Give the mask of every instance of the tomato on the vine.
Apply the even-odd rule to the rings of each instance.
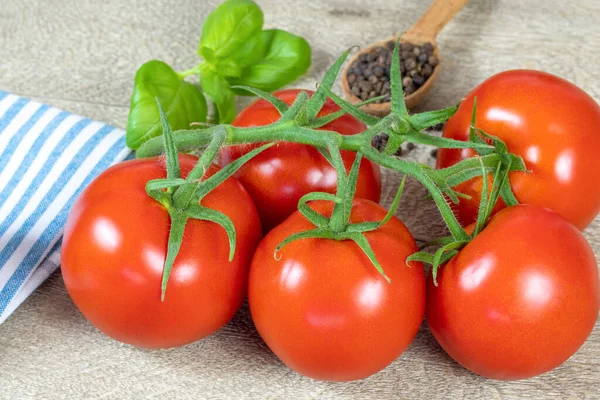
[[[600,106],[586,93],[574,85],[558,77],[539,71],[516,70],[499,73],[485,81],[471,92],[461,104],[457,113],[447,122],[443,137],[468,141],[474,97],[477,98],[476,126],[489,134],[496,136],[505,142],[509,151],[523,157],[526,165],[532,173],[514,172],[510,173],[510,182],[516,197],[520,203],[535,204],[555,210],[580,229],[587,227],[600,211],[600,137]],[[471,199],[461,199],[456,212],[461,222],[466,225],[475,222],[483,180],[479,177],[458,185],[457,190],[468,195]],[[440,149],[437,160],[437,168],[443,168],[453,165],[466,158],[474,156],[475,152],[469,149]],[[501,199],[495,211],[505,206]]]
[[[274,250],[289,235],[315,228],[301,213],[295,212],[265,237],[257,249],[250,270],[248,297],[252,318],[260,335],[271,349],[287,366],[304,375],[318,379],[341,381],[361,379],[378,372],[400,356],[416,335],[423,318],[425,307],[425,279],[422,264],[416,263],[410,268],[405,266],[403,260],[417,249],[414,239],[401,221],[395,217],[376,230],[364,233],[391,283],[385,280],[355,242],[316,238],[293,241],[281,248],[280,259],[274,259]],[[382,221],[386,214],[385,208],[369,200],[355,199],[350,222]],[[329,217],[333,208],[329,202],[314,202],[309,205],[319,213]]]
[[[334,193],[337,186],[337,175],[334,167],[312,146],[294,143],[282,142],[260,154],[242,166],[235,175],[249,192],[257,207],[265,233],[276,226],[296,210],[298,201],[304,194],[317,191]],[[255,102],[242,111],[233,122],[234,126],[246,127],[267,125],[278,120],[280,116],[275,107],[268,102],[262,99]],[[360,168],[356,196],[377,202],[380,198],[381,182],[379,166],[363,158]],[[352,135],[367,130],[364,124],[347,113],[321,128],[321,129],[334,131],[344,135]],[[225,166],[259,145],[255,144],[228,146],[222,149],[219,156],[220,165]],[[300,89],[276,91],[274,95],[288,104],[293,103]],[[327,99],[318,116],[324,116],[341,110],[331,99]],[[356,154],[350,151],[341,151],[347,171],[349,171]],[[312,91],[304,90],[311,95]]]
[[[440,267],[437,277],[437,286],[429,279],[427,290],[427,322],[436,340],[451,357],[467,369],[486,377],[497,379],[523,379],[543,373],[557,367],[577,351],[592,331],[600,308],[598,269],[594,253],[580,231],[561,216],[550,210],[531,205],[518,205],[501,210],[490,221],[487,227],[446,264]]]
[[[233,178],[229,178],[203,198],[201,205],[223,212],[231,219],[237,232],[237,244],[234,261],[228,262],[229,244],[225,229],[212,222],[188,219],[182,245],[171,272],[165,299],[161,303],[161,284],[169,234],[170,220],[167,210],[145,192],[146,181],[166,176],[164,158],[155,157],[150,159],[131,160],[115,165],[101,174],[85,189],[72,208],[65,229],[61,264],[65,285],[74,302],[86,318],[103,333],[117,340],[142,347],[159,348],[179,346],[195,341],[216,331],[232,317],[242,302],[246,294],[248,270],[253,252],[261,237],[260,223],[256,209],[250,197],[240,183]],[[184,178],[197,162],[197,157],[180,155],[181,174]],[[220,169],[214,164],[207,172],[207,178]]]

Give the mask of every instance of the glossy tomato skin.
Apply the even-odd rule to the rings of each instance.
[[[462,366],[484,377],[505,380],[524,379],[546,372],[558,366],[576,352],[590,334],[597,319],[600,305],[597,263],[593,251],[578,229],[553,211],[532,205],[519,205],[503,209],[491,220],[486,228],[454,258],[439,270],[437,287],[428,278],[426,319],[433,335],[445,351]]]
[[[600,211],[600,156],[600,106],[586,93],[574,85],[558,77],[540,71],[515,70],[501,73],[491,77],[471,92],[461,104],[458,111],[447,123],[443,133],[444,137],[466,141],[468,137],[474,98],[477,97],[477,113],[476,126],[506,142],[509,151],[522,156],[530,173],[512,172],[509,179],[519,203],[534,204],[553,209],[580,229],[587,227]],[[458,186],[458,190],[471,196],[471,200],[461,199],[456,211],[461,221],[466,225],[475,222],[482,184],[481,178],[475,178]],[[440,149],[437,160],[437,168],[447,167],[476,154],[468,149]],[[505,206],[501,199],[496,210]]]
[[[418,262],[410,268],[404,265],[404,259],[418,249],[408,229],[395,217],[380,229],[366,235],[384,270],[392,281],[387,283],[356,244],[350,241],[339,241],[323,239],[303,239],[288,244],[280,251],[281,259],[274,260],[274,249],[285,238],[294,233],[314,228],[299,212],[295,213],[265,237],[257,249],[251,265],[248,296],[251,314],[259,333],[269,347],[287,366],[306,376],[320,380],[347,381],[365,378],[383,369],[403,353],[415,336],[423,319],[425,303],[425,280],[422,265]],[[351,221],[380,221],[387,211],[374,202],[357,198],[352,213]],[[324,215],[330,215],[332,206],[323,202],[313,202],[311,207]]]
[[[172,270],[164,302],[160,301],[162,273],[166,252],[170,221],[166,210],[145,193],[145,185],[148,180],[166,176],[163,157],[122,162],[108,169],[92,182],[75,202],[66,223],[61,264],[65,285],[72,299],[84,316],[103,333],[119,341],[142,347],[163,348],[178,346],[193,342],[216,331],[230,319],[239,307],[246,294],[248,269],[253,252],[261,237],[261,230],[258,215],[250,197],[239,182],[231,177],[203,199],[201,205],[221,211],[230,217],[237,231],[237,243],[235,256],[232,262],[228,261],[229,246],[226,234],[222,227],[210,222],[189,219],[186,227],[182,245]],[[180,160],[182,177],[186,176],[197,161],[196,157],[181,155]],[[214,174],[219,168],[215,165],[209,170],[208,175]]]
[[[286,218],[297,209],[297,203],[301,196],[310,192],[319,191],[334,193],[337,185],[337,175],[334,169],[313,146],[282,142],[271,148],[264,151],[244,165],[235,175],[242,183],[255,201],[263,225],[263,229],[267,232]],[[246,127],[267,125],[278,120],[280,116],[276,109],[265,100],[258,100],[242,111],[233,122],[234,126]],[[359,172],[357,191],[357,196],[378,202],[380,198],[381,186],[380,170],[378,165],[363,159]],[[326,125],[321,129],[335,131],[344,135],[353,135],[366,130],[366,125],[349,115],[345,115]],[[219,161],[223,167],[259,145],[254,145],[232,146],[221,149]],[[294,89],[276,92],[273,94],[288,104],[293,102],[300,90]],[[318,116],[328,115],[339,110],[338,106],[328,98]],[[349,151],[342,151],[342,156],[348,172],[356,155]],[[310,94],[314,93],[306,90]]]

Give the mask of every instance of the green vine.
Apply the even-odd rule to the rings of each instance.
[[[353,224],[349,223],[360,161],[363,157],[380,165],[412,177],[424,185],[437,205],[451,235],[437,243],[442,246],[433,254],[420,251],[405,260],[432,263],[434,276],[440,265],[446,262],[483,229],[499,197],[509,205],[516,202],[508,180],[509,171],[526,171],[524,160],[507,151],[506,145],[501,140],[475,128],[476,101],[473,110],[473,117],[469,141],[465,142],[431,135],[422,131],[449,118],[457,111],[458,106],[411,115],[407,111],[402,90],[398,42],[391,63],[391,113],[381,118],[367,114],[333,93],[331,89],[349,52],[345,52],[327,72],[312,97],[301,91],[291,106],[264,91],[244,86],[236,87],[257,95],[272,104],[281,115],[279,120],[269,125],[254,127],[235,127],[231,125],[216,125],[201,129],[171,132],[159,103],[163,134],[144,143],[136,153],[139,158],[167,153],[167,178],[148,182],[147,193],[165,206],[169,212],[172,224],[167,259],[165,263],[162,288],[164,297],[170,271],[179,248],[187,218],[206,219],[220,224],[229,234],[232,259],[235,246],[235,231],[229,219],[224,215],[200,206],[201,199],[251,158],[268,147],[270,143],[245,155],[204,181],[203,176],[221,147],[236,144],[285,141],[315,146],[337,170],[337,191],[335,195],[317,192],[307,194],[300,199],[298,209],[316,228],[287,237],[277,248],[275,256],[290,242],[307,238],[324,238],[336,240],[352,240],[361,248],[384,278],[388,279],[380,265],[364,234],[378,228],[394,215],[404,186],[404,178],[394,202],[385,219],[379,222]],[[473,148],[480,156],[464,160],[449,168],[435,170],[426,165],[397,158],[392,156],[404,142],[428,144],[443,148]],[[467,233],[453,213],[449,202],[457,203],[464,195],[452,189],[458,184],[478,176],[483,178],[484,188],[488,187],[488,173],[494,173],[493,185],[489,193],[483,190],[479,216],[473,234]],[[361,133],[349,136],[326,130],[316,130],[346,112],[369,127]],[[185,180],[180,178],[176,152],[204,148],[201,158]],[[311,209],[307,203],[314,200],[334,201],[332,216],[327,218]],[[341,109],[338,113],[321,117],[316,116],[329,96]],[[355,162],[347,175],[339,150],[349,150],[357,153]],[[380,151],[373,147],[372,140],[379,133],[388,134],[388,141],[384,150]]]

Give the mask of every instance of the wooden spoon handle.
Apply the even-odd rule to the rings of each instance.
[[[423,39],[427,38],[434,43],[438,34],[444,27],[464,6],[469,0],[434,0],[425,13],[414,25],[409,28],[403,36],[406,38],[419,38]]]

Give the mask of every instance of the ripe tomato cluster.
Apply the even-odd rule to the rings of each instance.
[[[80,196],[70,214],[64,235],[62,268],[65,284],[76,305],[90,322],[113,339],[143,347],[161,348],[185,345],[215,332],[233,316],[247,293],[252,318],[259,333],[271,350],[290,368],[312,378],[339,381],[361,379],[380,371],[400,356],[415,337],[425,315],[434,338],[453,359],[475,373],[495,379],[523,379],[556,368],[578,350],[592,331],[600,308],[598,269],[594,253],[580,231],[600,212],[600,160],[592,149],[600,149],[600,108],[588,95],[568,82],[541,72],[513,71],[492,77],[470,93],[447,125],[443,136],[468,141],[473,98],[479,99],[477,126],[505,141],[509,151],[523,157],[530,173],[512,172],[510,178],[516,198],[523,204],[504,208],[501,203],[485,228],[438,270],[436,280],[426,277],[422,263],[404,261],[419,249],[407,228],[397,217],[364,234],[390,282],[377,271],[368,256],[351,240],[311,238],[291,242],[273,257],[284,238],[315,228],[296,208],[299,198],[310,192],[336,192],[336,171],[315,147],[283,142],[262,152],[202,199],[202,205],[229,216],[238,235],[235,257],[228,262],[228,236],[222,228],[212,222],[189,220],[171,275],[169,294],[161,301],[161,280],[169,232],[168,210],[145,193],[146,181],[166,176],[163,157],[124,162],[105,171]],[[381,184],[378,165],[368,160],[361,161],[356,194],[349,217],[352,224],[382,221],[388,212],[378,204]],[[244,110],[234,122],[235,127],[268,125],[280,118],[274,106],[261,99]],[[466,226],[474,221],[483,180],[475,177],[457,188],[471,198],[462,199],[455,212]],[[350,136],[366,129],[363,123],[345,114],[322,128]],[[447,167],[475,154],[470,150],[441,149],[437,167]],[[222,148],[220,156],[222,167],[256,147],[255,143]],[[332,202],[312,201],[308,207],[324,217],[332,216]],[[179,156],[183,179],[196,163],[195,156]],[[299,93],[295,89],[274,94],[290,105]],[[340,109],[328,99],[319,115],[327,115]],[[348,171],[356,155],[347,151],[341,154]],[[206,177],[220,170],[213,165]]]

